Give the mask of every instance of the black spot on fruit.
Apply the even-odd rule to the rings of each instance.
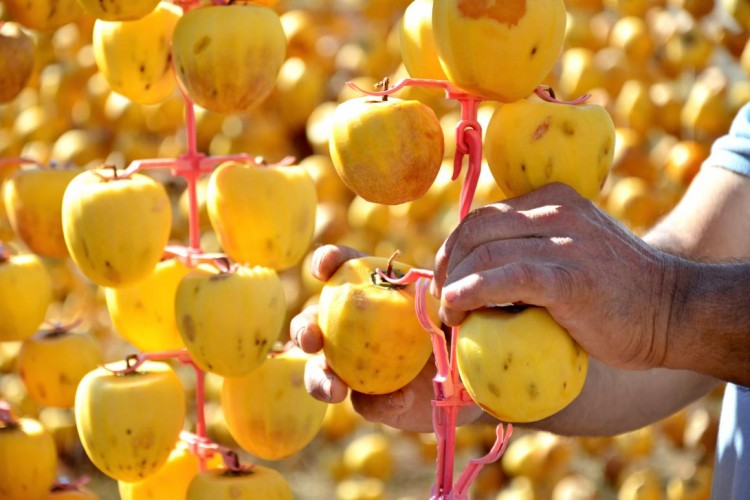
[[[500,396],[500,392],[498,387],[494,384],[490,382],[491,383],[488,383],[487,387],[490,393],[492,393],[495,397],[499,397]]]

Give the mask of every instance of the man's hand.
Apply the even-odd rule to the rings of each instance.
[[[432,379],[436,370],[433,359],[431,358],[415,379],[404,387],[392,393],[381,395],[368,395],[352,391],[351,400],[355,410],[368,420],[381,423],[404,430],[420,432],[429,432],[433,431],[431,401],[434,397]],[[326,362],[324,355],[320,353],[313,357],[307,364],[305,372],[305,382],[308,392],[314,397],[323,401],[334,403],[343,401],[350,390],[345,384],[330,368]],[[290,337],[300,348],[309,353],[317,353],[323,349],[324,339],[317,321],[317,306],[310,306],[292,319],[290,325]],[[344,246],[326,245],[315,250],[311,265],[311,273],[317,278],[325,282],[346,260],[365,256],[360,252]],[[475,420],[483,412],[475,407],[463,407],[459,413],[459,423],[463,424]]]
[[[647,245],[569,187],[554,183],[524,196],[480,208],[469,214],[445,242],[437,255],[433,293],[441,297],[441,319],[449,325],[459,325],[469,311],[491,305],[514,303],[526,303],[545,307],[585,350],[603,362],[622,368],[642,369],[661,366],[666,355],[668,330],[676,277],[676,259]]]

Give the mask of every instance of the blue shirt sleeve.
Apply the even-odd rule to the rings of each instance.
[[[703,164],[703,167],[721,167],[745,176],[750,176],[750,103],[743,106],[737,114],[733,121],[729,131],[727,134],[717,139],[712,146],[710,155]]]

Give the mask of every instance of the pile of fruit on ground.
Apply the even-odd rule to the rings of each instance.
[[[235,261],[253,261],[276,270],[263,289],[280,313],[266,326],[282,343],[288,339],[289,320],[307,305],[317,302],[323,285],[308,272],[313,248],[328,243],[347,245],[372,255],[387,257],[399,250],[399,260],[430,270],[438,248],[458,222],[461,179],[451,180],[460,108],[440,90],[406,87],[393,97],[419,100],[433,111],[444,137],[443,159],[427,191],[406,202],[376,203],[354,193],[336,170],[329,145],[337,106],[362,94],[345,83],[371,90],[409,76],[403,43],[402,20],[407,7],[432,9],[429,0],[285,0],[229,4],[264,4],[282,30],[263,32],[265,63],[280,53],[274,79],[246,88],[234,103],[216,99],[217,89],[238,95],[231,82],[245,77],[237,67],[200,67],[199,54],[210,52],[210,43],[195,43],[180,55],[170,52],[168,43],[186,2],[161,2],[146,24],[128,34],[131,43],[106,56],[121,20],[98,21],[89,4],[109,4],[82,0],[5,0],[0,3],[0,179],[0,396],[15,418],[38,420],[55,442],[57,483],[89,477],[87,487],[50,494],[70,498],[127,498],[114,473],[106,475],[80,442],[71,390],[60,400],[48,393],[55,368],[82,375],[100,364],[120,361],[133,353],[184,348],[192,328],[173,325],[170,338],[152,345],[137,311],[160,301],[143,286],[129,296],[118,280],[141,271],[134,283],[153,270],[165,245],[198,247],[206,254],[228,252]],[[566,24],[561,52],[543,81],[562,100],[590,94],[588,102],[604,107],[613,121],[615,142],[610,172],[595,200],[610,214],[641,235],[677,202],[709,151],[711,141],[727,131],[735,112],[750,99],[750,14],[739,0],[565,0]],[[717,391],[666,420],[632,433],[612,437],[566,438],[518,427],[502,460],[484,468],[470,491],[475,499],[709,499],[721,390]],[[95,228],[100,243],[135,219],[130,241],[156,236],[157,245],[141,249],[131,270],[115,272],[75,258],[102,248],[75,247],[76,230],[61,228],[62,195],[73,176],[105,166],[115,177],[135,161],[155,158],[174,159],[191,150],[218,157],[241,155],[256,165],[286,163],[289,156],[312,181],[314,210],[306,210],[309,220],[292,219],[277,209],[255,228],[294,223],[300,241],[290,243],[286,261],[276,261],[261,250],[252,255],[215,221],[224,216],[214,191],[229,188],[240,176],[222,185],[201,176],[192,204],[187,179],[167,168],[140,170],[144,184],[163,186],[168,207],[141,216],[112,207]],[[239,375],[225,358],[214,371],[215,358],[204,353],[207,437],[240,453],[241,459],[281,472],[295,498],[352,500],[426,498],[435,476],[436,440],[434,434],[415,434],[365,422],[347,402],[316,409],[323,423],[299,450],[250,452],[231,431],[222,406],[222,375]],[[457,429],[456,470],[460,472],[468,460],[486,453],[494,441],[494,428],[476,424]],[[184,430],[195,430],[196,374],[191,367],[171,359],[167,363],[178,376],[185,408],[174,408]],[[2,481],[15,478],[21,463],[36,461],[3,439],[7,425],[0,421],[0,498],[31,498],[4,492]],[[195,102],[195,137],[188,134],[184,99],[175,77],[192,71],[217,78],[205,87],[182,84]],[[484,163],[472,207],[478,207],[506,197]],[[275,188],[282,207],[306,202],[305,187]],[[487,99],[478,105],[478,121],[486,128],[500,103]],[[130,61],[140,79],[127,80],[105,61]],[[37,269],[20,282],[2,269],[27,256],[13,265]],[[162,279],[178,280],[186,273],[164,263]],[[76,340],[45,350],[44,344],[71,337]],[[12,313],[30,324],[9,326]],[[218,52],[231,54],[234,45],[224,42]],[[487,65],[505,65],[501,54]],[[63,376],[54,394],[65,392]]]

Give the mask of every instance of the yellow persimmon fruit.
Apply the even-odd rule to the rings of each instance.
[[[432,24],[438,53],[444,71],[450,81],[463,90],[485,98],[506,102],[512,102],[527,96],[547,77],[561,52],[565,36],[566,12],[563,0],[509,0],[493,2],[462,0],[434,0]]]
[[[287,269],[299,263],[309,249],[313,237],[317,199],[314,182],[305,169],[297,166],[261,166],[236,162],[228,162],[221,165],[212,173],[207,187],[206,202],[209,218],[222,248],[235,262],[268,267],[277,270]]]
[[[413,0],[404,12],[398,27],[399,31],[400,49],[402,59],[408,73],[413,78],[421,78],[443,80],[448,79],[440,63],[432,27],[433,0]]]
[[[46,407],[69,408],[73,406],[77,387],[80,381],[86,374],[95,369],[103,362],[103,355],[98,342],[92,336],[82,333],[73,333],[61,327],[39,333],[23,342],[18,357],[18,371],[30,396],[39,404]]]
[[[79,437],[86,453],[96,467],[110,477],[119,481],[135,482],[154,474],[164,465],[177,442],[184,423],[185,411],[185,398],[183,385],[173,369],[165,363],[147,361],[134,372],[126,374],[114,374],[110,370],[125,369],[125,363],[111,363],[93,370],[83,377],[76,393],[74,410]]]
[[[291,489],[282,475],[273,469],[255,463],[249,470],[232,471],[225,469],[210,469],[196,475],[191,482],[185,500],[197,500],[227,498],[242,500],[262,499],[267,500],[293,500],[293,495]]]
[[[63,233],[72,259],[85,276],[98,285],[106,287],[117,287],[137,282],[149,276],[161,258],[169,237],[172,218],[170,201],[165,189],[160,183],[145,175],[136,173],[126,177],[119,177],[103,168],[94,171],[85,171],[74,178],[69,184],[63,197],[62,211]]]
[[[0,342],[24,340],[32,336],[44,321],[48,307],[52,301],[52,284],[50,276],[41,260],[33,254],[7,256],[3,254],[0,247],[0,319]]]
[[[175,312],[179,330],[185,345],[198,366],[205,370],[227,377],[246,375],[263,363],[273,344],[279,338],[286,311],[286,300],[281,281],[276,272],[269,268],[240,266],[225,272],[208,265],[200,265],[184,277],[178,285],[175,301]]]
[[[364,257],[345,261],[326,283],[320,293],[319,310],[319,322],[324,338],[324,352],[330,368],[353,390],[369,394],[384,394],[397,390],[413,380],[424,366],[433,350],[429,334],[423,329],[416,316],[414,299],[415,285],[392,285],[379,277],[376,270],[388,273],[389,259],[377,257]],[[431,319],[437,323],[437,303],[428,294],[425,298]],[[403,276],[411,267],[395,261],[391,266],[392,276]]]
[[[94,23],[93,40],[94,55],[97,66],[108,82],[112,90],[139,104],[153,104],[164,100],[171,95],[176,87],[176,81],[172,69],[171,43],[174,30],[181,16],[181,9],[169,2],[163,1],[145,16],[133,21],[112,21],[99,19]]]
[[[188,274],[189,268],[178,259],[174,258],[159,262],[151,274],[144,280],[137,283],[116,288],[105,288],[105,297],[108,313],[117,332],[140,351],[147,352],[169,351],[184,348],[184,343],[180,335],[176,320],[174,303],[178,285],[184,276]]]
[[[575,399],[583,388],[588,366],[588,355],[550,315],[544,308],[529,307],[518,311],[509,311],[498,308],[478,310],[470,313],[461,325],[457,346],[457,362],[462,381],[474,401],[483,409],[500,420],[511,422],[529,422],[542,419],[559,411]]]
[[[417,199],[427,191],[437,175],[442,162],[444,145],[443,132],[437,117],[430,107],[416,100],[387,99],[367,97],[348,100],[338,105],[332,117],[332,128],[329,144],[331,158],[340,177],[349,188],[366,200],[376,203],[394,205]]]
[[[485,151],[488,165],[492,174],[503,193],[510,197],[522,195],[549,183],[560,182],[567,184],[589,199],[596,199],[608,174],[614,154],[614,125],[607,111],[599,105],[572,105],[553,103],[537,100],[521,100],[513,103],[501,105],[493,115],[486,130]]]
[[[319,431],[328,405],[310,396],[305,389],[304,380],[305,363],[311,357],[295,347],[281,354],[269,356],[260,367],[241,377],[228,377],[224,379],[221,395],[221,403],[230,433],[241,447],[253,455],[266,460],[279,460],[295,454],[309,444]]]
[[[121,500],[167,500],[171,499],[178,500],[184,499],[191,481],[199,473],[200,467],[198,456],[191,452],[186,443],[180,440],[170,454],[166,462],[158,471],[142,480],[133,482],[118,481],[118,490]],[[208,459],[206,464],[207,468],[221,468],[223,461],[220,454],[216,454]]]
[[[130,21],[140,19],[152,12],[160,2],[157,0],[77,0],[84,10],[98,19],[109,21]]]
[[[57,454],[53,438],[37,420],[29,418],[21,418],[7,421],[0,420],[0,498],[11,500],[16,500],[43,499],[55,481],[57,465]]]
[[[5,11],[11,19],[32,30],[46,32],[50,32],[78,19],[83,12],[77,0],[4,0],[3,4]]]
[[[273,88],[286,55],[286,38],[278,15],[270,8],[261,5],[244,4],[240,5],[213,5],[191,9],[181,17],[174,32],[173,55],[178,78],[190,97],[200,106],[219,113],[237,113],[247,111],[262,102],[269,94]]]
[[[33,252],[41,257],[59,258],[68,257],[68,251],[63,234],[62,221],[62,201],[66,188],[73,178],[83,171],[78,168],[34,168],[19,170],[3,184],[2,196],[11,226],[16,234],[28,247]]]
[[[0,27],[0,76],[0,103],[7,103],[13,100],[23,89],[29,81],[35,62],[35,55],[34,43],[31,37],[24,32],[16,23],[7,22]]]

